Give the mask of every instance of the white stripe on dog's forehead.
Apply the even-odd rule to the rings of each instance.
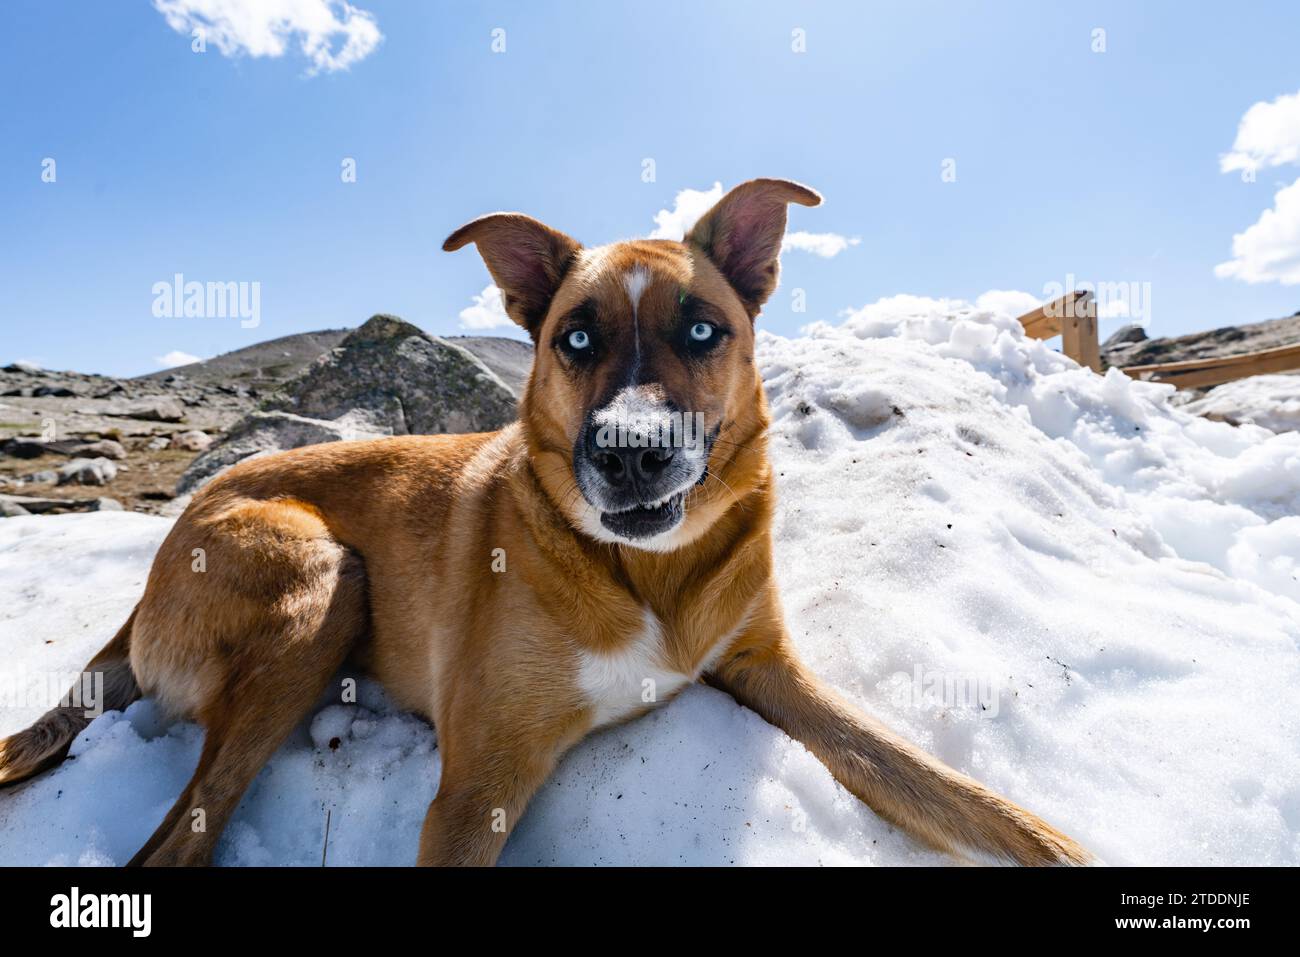
[[[634,344],[634,353],[630,376],[631,380],[635,381],[641,367],[642,356],[639,317],[639,301],[650,281],[650,272],[644,265],[638,264],[623,275],[623,284],[631,304],[633,320]]]
[[[651,276],[649,270],[643,265],[638,264],[623,275],[623,284],[628,296],[635,316],[642,294],[649,284]]]

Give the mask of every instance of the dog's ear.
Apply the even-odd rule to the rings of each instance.
[[[575,255],[582,247],[577,241],[528,216],[517,213],[492,213],[471,221],[453,232],[443,243],[443,251],[454,251],[471,242],[475,243],[496,285],[501,289],[504,307],[508,315],[535,338],[551,301]]]
[[[730,191],[701,218],[688,234],[684,241],[701,249],[729,281],[739,295],[752,319],[776,287],[779,268],[778,260],[787,220],[787,204],[792,202],[811,207],[821,204],[821,196],[812,189],[791,181],[775,179],[754,179],[741,184]]]

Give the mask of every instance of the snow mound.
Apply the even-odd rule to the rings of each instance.
[[[1207,394],[1181,406],[1184,411],[1214,419],[1237,423],[1248,423],[1278,432],[1300,430],[1300,375],[1259,375],[1218,386]]]
[[[1300,585],[1300,436],[1197,419],[1169,405],[1171,388],[1091,373],[1020,333],[1015,296],[993,293],[974,304],[906,297],[884,300],[797,340],[762,335],[757,356],[775,416],[771,442],[781,501],[776,528],[777,567],[791,630],[808,661],[849,697],[937,755],[1046,817],[1113,864],[1300,863],[1300,708]],[[568,755],[509,840],[505,864],[936,864],[947,859],[922,849],[857,803],[804,749],[718,691],[697,685],[649,717],[593,735]],[[410,864],[440,766],[435,735],[425,723],[394,711],[375,684],[361,679],[357,705],[324,702],[259,776],[218,848],[219,864],[320,864],[329,812],[329,864]],[[97,719],[73,745],[74,761],[0,796],[0,864],[121,864],[146,840],[196,764],[202,732],[188,723],[166,727],[149,700]],[[112,634],[139,595],[150,556],[169,526],[165,519],[107,513],[5,520],[0,525],[0,678],[21,684],[24,673],[78,668]],[[0,734],[26,726],[40,708],[2,707]]]

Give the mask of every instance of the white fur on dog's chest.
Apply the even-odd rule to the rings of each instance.
[[[684,674],[668,666],[662,623],[646,608],[643,625],[626,645],[611,653],[584,651],[578,656],[578,687],[592,709],[595,727],[604,725],[665,700],[686,684],[693,682],[716,660],[734,636],[734,632],[723,637],[705,654],[693,674]]]

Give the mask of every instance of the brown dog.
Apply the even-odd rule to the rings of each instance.
[[[114,639],[87,667],[104,673],[106,706],[120,708],[146,693],[207,729],[200,762],[188,786],[133,864],[204,864],[245,789],[351,653],[378,678],[401,706],[426,716],[437,728],[443,772],[420,837],[421,864],[490,864],[562,753],[594,728],[637,715],[697,679],[715,684],[807,746],[843,784],[881,815],[930,845],[961,854],[1028,864],[1086,863],[1088,852],[1041,820],[919,751],[837,697],[800,663],[784,623],[772,572],[773,480],[764,442],[769,419],[754,356],[754,319],[775,286],[788,202],[817,206],[819,195],[793,182],[762,179],[732,189],[681,241],[636,241],[589,249],[523,214],[489,214],[454,232],[444,249],[476,243],[513,319],[530,332],[537,354],[516,424],[492,434],[408,437],[314,446],[239,464],[199,493],[158,550],[143,599]],[[0,783],[19,781],[61,760],[87,719],[78,708],[59,708],[0,745]],[[190,826],[202,809],[207,829]]]

